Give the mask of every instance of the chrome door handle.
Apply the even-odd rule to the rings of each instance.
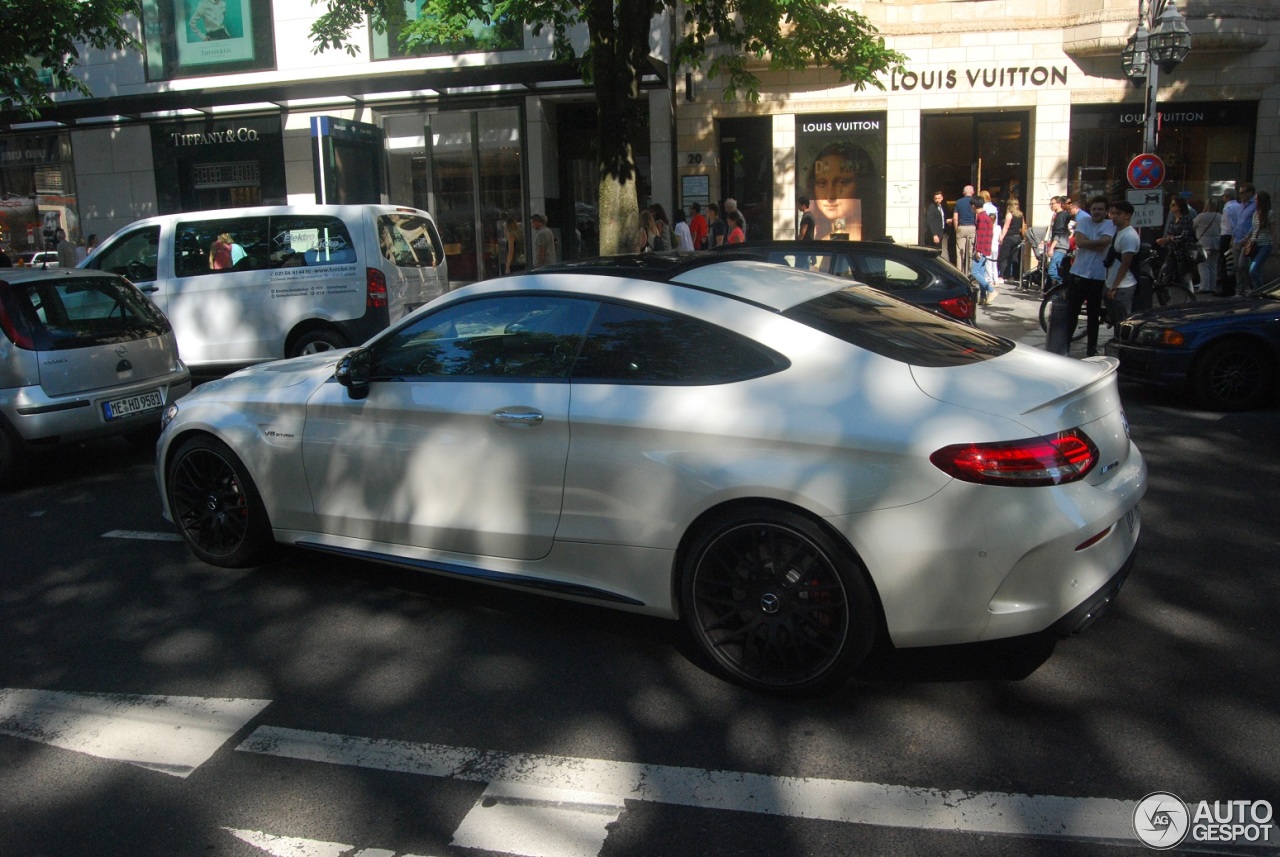
[[[493,413],[493,420],[499,424],[517,427],[530,427],[540,424],[545,417],[541,412],[534,410],[501,410]]]

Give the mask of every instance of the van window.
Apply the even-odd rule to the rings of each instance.
[[[383,257],[399,267],[437,267],[444,259],[443,244],[434,223],[418,215],[401,213],[381,215],[378,219],[379,248]]]
[[[355,245],[344,221],[338,217],[319,215],[281,215],[270,218],[269,267],[283,267],[354,264],[358,261]]]
[[[96,252],[85,266],[92,269],[107,271],[127,278],[134,283],[153,282],[157,276],[158,252],[160,237],[160,226],[153,225],[125,233]]]
[[[266,267],[266,247],[267,217],[244,217],[228,219],[178,222],[175,227],[175,272],[178,277],[184,277],[253,269]]]

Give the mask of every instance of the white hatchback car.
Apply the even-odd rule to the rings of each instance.
[[[480,283],[443,296],[355,350],[266,364],[205,385],[167,410],[157,469],[166,512],[198,557],[226,567],[258,563],[274,541],[683,619],[713,666],[733,681],[774,692],[806,692],[843,682],[881,634],[899,648],[961,643],[1083,627],[1113,598],[1134,560],[1147,467],[1130,438],[1117,391],[1114,359],[1068,360],[955,323],[842,279],[757,262],[703,255],[590,260]]]

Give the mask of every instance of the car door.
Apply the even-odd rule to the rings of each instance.
[[[455,302],[380,337],[366,349],[370,378],[367,398],[355,398],[337,382],[323,385],[308,404],[303,441],[304,463],[314,508],[324,531],[338,536],[465,554],[531,560],[548,554],[561,512],[569,439],[570,367],[597,304],[592,301],[553,295],[502,295]]]

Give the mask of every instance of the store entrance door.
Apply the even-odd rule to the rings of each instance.
[[[505,221],[513,215],[526,235],[522,146],[519,109],[511,108],[493,110],[445,112],[430,115],[426,131],[426,159],[419,169],[425,169],[426,176],[415,175],[415,185],[424,177],[434,200],[433,212],[444,241],[451,283],[459,285],[498,275],[505,260]]]
[[[772,117],[743,118],[719,120],[720,146],[719,161],[721,181],[721,203],[726,199],[734,198],[748,226],[747,240],[772,240],[774,192]]]
[[[949,212],[967,184],[972,184],[977,191],[987,190],[1003,216],[1008,199],[1016,196],[1025,213],[1029,152],[1028,130],[1030,118],[1025,110],[993,113],[927,115],[922,116],[921,145],[921,196],[918,209],[921,213],[920,229],[922,236],[925,228],[923,214],[935,191],[942,190]]]

